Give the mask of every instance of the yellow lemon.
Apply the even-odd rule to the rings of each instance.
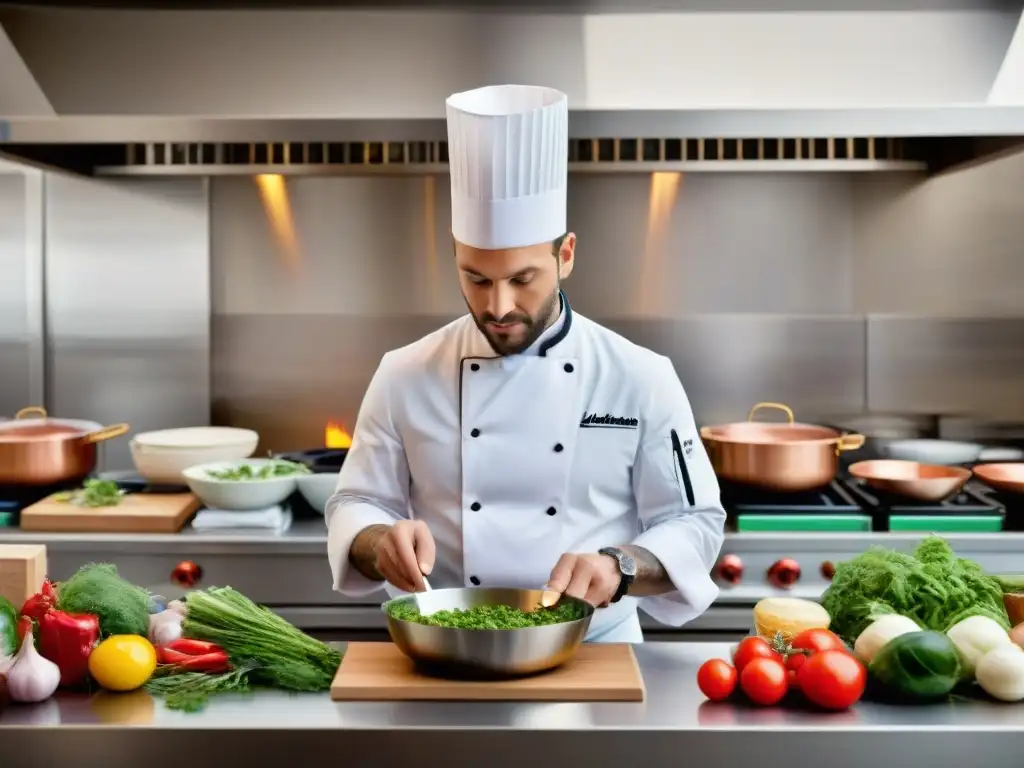
[[[125,692],[138,689],[149,680],[157,666],[157,655],[154,647],[146,638],[134,635],[113,635],[100,643],[91,653],[88,664],[90,676],[105,690]]]

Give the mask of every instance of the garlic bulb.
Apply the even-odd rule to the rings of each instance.
[[[1015,645],[1010,644],[998,647],[984,655],[977,664],[976,675],[978,684],[987,694],[1001,701],[1014,702],[1024,700],[1024,650]]]
[[[183,616],[174,610],[168,609],[160,613],[150,615],[149,619],[148,638],[155,645],[166,645],[182,638],[182,626]]]
[[[44,701],[54,694],[59,686],[61,674],[57,665],[40,655],[35,648],[33,632],[30,630],[25,632],[20,649],[14,659],[14,663],[7,672],[9,693],[13,701],[23,703],[36,703]]]
[[[964,619],[945,632],[956,648],[960,656],[965,676],[970,677],[974,675],[976,666],[983,656],[994,649],[1012,644],[1009,633],[994,620],[985,616],[977,615]]]
[[[890,641],[901,635],[921,630],[918,624],[910,618],[896,614],[888,614],[880,617],[870,624],[857,638],[854,645],[854,654],[864,664],[870,664],[875,654]]]

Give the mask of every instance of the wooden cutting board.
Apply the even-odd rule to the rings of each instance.
[[[336,701],[410,701],[414,700],[483,701],[552,701],[563,702],[604,701],[645,701],[645,687],[631,646],[627,644],[583,644],[575,658],[555,670],[526,678],[492,681],[461,681],[430,677],[418,672],[411,661],[392,643],[355,642],[349,644],[331,687],[331,698]]]
[[[98,508],[85,508],[47,498],[22,510],[20,518],[20,528],[25,531],[77,533],[178,533],[200,506],[199,500],[192,493],[163,494],[149,493],[133,493],[126,496],[118,506]]]

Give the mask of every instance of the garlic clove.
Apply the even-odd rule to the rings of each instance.
[[[21,647],[14,658],[14,662],[7,672],[8,688],[12,701],[22,703],[38,703],[50,698],[56,691],[60,682],[60,670],[56,664],[40,655],[35,647],[33,632],[30,628],[23,636]]]

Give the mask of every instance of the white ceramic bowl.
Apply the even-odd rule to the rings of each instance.
[[[144,478],[152,483],[180,484],[184,481],[183,470],[189,467],[211,462],[237,460],[250,457],[256,449],[259,439],[259,434],[252,430],[228,427],[192,427],[188,428],[162,430],[135,435],[130,442],[130,451],[137,471]]]
[[[276,459],[244,459],[242,460],[212,462],[186,468],[182,474],[191,491],[209,508],[234,511],[260,510],[279,504],[287,499],[296,489],[296,476],[273,477],[264,479],[240,480],[215,479],[209,475],[209,470],[220,471],[238,468],[243,465],[250,465],[254,467],[282,463]]]
[[[297,481],[298,490],[309,504],[320,514],[324,514],[327,501],[334,494],[338,481],[339,473],[321,473],[298,476]]]

